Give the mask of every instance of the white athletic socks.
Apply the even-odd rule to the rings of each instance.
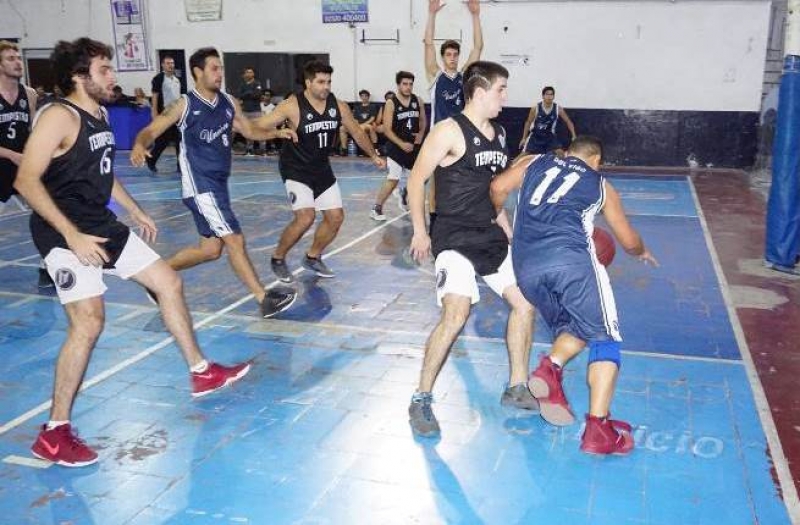
[[[207,360],[204,359],[196,365],[190,368],[191,373],[201,373],[205,372],[208,368],[209,364]]]

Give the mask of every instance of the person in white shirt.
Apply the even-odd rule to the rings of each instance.
[[[177,101],[185,91],[180,80],[175,74],[175,59],[170,56],[165,56],[162,60],[162,72],[154,76],[151,86],[152,98],[151,106],[153,119],[165,111],[164,110]],[[176,158],[180,157],[180,145],[181,139],[179,130],[176,126],[172,127],[156,139],[151,152],[151,156],[147,160],[147,166],[153,174],[158,172],[156,165],[158,160],[166,147],[172,142],[175,146],[177,171],[181,171]]]

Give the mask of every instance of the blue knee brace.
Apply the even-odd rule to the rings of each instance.
[[[592,341],[589,346],[590,348],[589,356],[588,360],[589,364],[600,361],[609,361],[615,363],[619,369],[620,365],[621,357],[621,346],[620,342],[611,340],[613,341]]]

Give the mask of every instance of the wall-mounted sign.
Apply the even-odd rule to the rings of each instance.
[[[368,0],[322,0],[322,15],[323,23],[345,23],[368,22]]]

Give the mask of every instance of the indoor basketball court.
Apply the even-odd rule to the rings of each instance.
[[[610,413],[631,425],[632,452],[622,455],[581,452],[590,396],[586,372],[591,360],[586,350],[563,367],[563,388],[578,421],[568,426],[552,426],[536,412],[500,404],[509,380],[506,302],[478,279],[480,295],[435,382],[432,406],[442,433],[424,438],[409,426],[409,402],[417,387],[429,339],[441,320],[435,292],[441,279],[431,259],[418,263],[410,251],[415,225],[394,191],[381,207],[385,220],[375,220],[376,194],[387,176],[362,147],[330,152],[345,220],[321,258],[335,276],[325,279],[305,266],[316,230],[305,231],[285,259],[295,281],[282,284],[271,260],[293,216],[294,197],[282,181],[282,153],[231,136],[233,157],[227,188],[255,272],[268,289],[294,289],[295,302],[267,318],[225,256],[179,271],[197,342],[210,362],[251,364],[247,374],[200,398],[158,306],[135,281],[105,277],[104,324],[68,419],[80,442],[98,454],[95,462],[69,469],[30,449],[57,418],[51,415],[54,375],[71,324],[55,287],[39,287],[41,257],[28,226],[34,211],[19,195],[0,205],[0,516],[8,524],[540,524],[790,524],[800,522],[797,485],[800,446],[794,350],[800,316],[800,277],[763,264],[783,223],[768,192],[793,188],[771,165],[783,152],[763,143],[766,124],[759,119],[769,58],[782,37],[787,2],[548,2],[479,2],[485,44],[481,59],[503,64],[509,73],[507,106],[496,120],[507,129],[509,158],[517,156],[530,108],[544,86],[553,84],[579,134],[597,135],[604,142],[603,174],[618,192],[630,222],[661,265],[643,265],[619,245],[608,269],[622,332],[621,363]],[[126,12],[128,28],[142,27],[141,54],[144,66],[112,60],[125,93],[149,84],[167,53],[185,77],[191,53],[208,44],[220,49],[225,91],[237,97],[242,69],[255,69],[257,82],[283,98],[306,60],[330,62],[334,94],[358,108],[358,90],[371,90],[371,104],[381,104],[399,69],[416,73],[415,94],[429,104],[422,52],[428,2],[351,2],[345,11],[340,2],[245,1],[181,2],[134,1],[128,11],[102,2],[9,1],[0,5],[0,39],[16,37],[21,56],[39,57],[58,40],[85,36],[111,44]],[[131,163],[130,148],[151,114],[132,102],[110,111],[117,148],[112,173],[159,228],[152,250],[165,259],[198,240],[196,217],[186,204],[184,166],[169,145],[153,170]],[[449,37],[462,42],[464,59],[473,41],[467,2],[451,2],[437,14],[436,46]],[[665,51],[662,67],[674,72],[682,59],[691,77],[657,89],[650,47],[677,38],[685,30],[687,47]],[[550,349],[555,337],[540,314],[535,315],[530,373]],[[569,20],[582,32],[576,41],[584,46],[595,30],[600,51],[576,49],[562,29]],[[139,224],[117,198],[108,205],[124,224]],[[696,50],[704,26],[727,41]],[[723,64],[718,78],[698,73],[710,63]],[[324,23],[341,15],[369,17],[367,21]],[[555,137],[569,148],[563,116]],[[518,201],[513,194],[504,207],[514,217]],[[67,29],[59,19],[93,21]],[[520,35],[535,27],[549,37]],[[779,123],[775,143],[788,140]],[[612,230],[600,213],[594,225]],[[605,52],[609,66],[592,65]]]

